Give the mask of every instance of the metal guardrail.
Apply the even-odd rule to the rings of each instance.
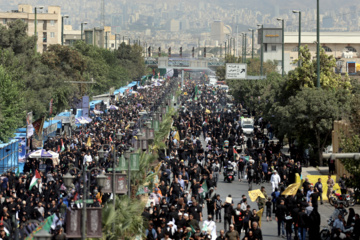
[[[323,153],[323,158],[328,159],[330,158],[331,160],[340,159],[349,159],[353,158],[355,160],[360,160],[360,153],[325,153],[324,155]]]
[[[171,67],[171,66],[176,67],[189,67],[190,65],[190,61],[175,61],[169,60],[168,62],[168,66]],[[208,64],[208,67],[220,66],[224,66],[225,64],[225,62],[220,62],[210,61],[206,64]],[[158,65],[158,60],[145,60],[145,65]]]

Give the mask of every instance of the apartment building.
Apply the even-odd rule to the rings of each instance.
[[[41,7],[37,6],[37,12],[36,16],[37,20],[36,30],[38,38],[37,41],[37,51],[41,53],[47,50],[48,46],[52,44],[61,44],[61,7],[57,6],[48,6],[47,10]],[[0,24],[7,25],[8,22],[13,21],[20,19],[28,24],[28,28],[27,32],[29,36],[33,36],[35,33],[35,9],[33,6],[25,4],[19,4],[17,10],[13,10],[8,12],[0,12]]]

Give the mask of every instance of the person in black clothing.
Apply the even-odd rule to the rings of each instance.
[[[193,202],[191,207],[189,207],[188,212],[189,215],[193,215],[194,219],[196,219],[198,221],[202,221],[202,208],[198,205],[197,201],[195,201]]]
[[[278,224],[278,237],[280,237],[280,228],[281,230],[282,236],[285,236],[284,224],[286,211],[287,211],[286,206],[284,204],[284,200],[280,200],[280,205],[277,206],[276,213],[276,220]]]
[[[306,213],[305,212],[305,208],[302,208],[301,212],[298,215],[298,228],[300,240],[305,240],[308,224],[308,217]]]
[[[172,200],[176,197],[179,197],[181,191],[183,191],[182,187],[181,186],[178,182],[178,178],[175,178],[175,180],[172,184],[170,190],[170,196]]]
[[[237,230],[239,234],[239,238],[241,238],[241,230],[243,227],[243,220],[244,214],[242,210],[241,209],[241,203],[238,203],[237,206],[238,207],[233,210],[232,219],[232,221],[234,225],[236,232]]]
[[[233,208],[231,203],[229,203],[225,202],[224,204],[223,202],[222,208],[224,208],[224,230],[227,231],[227,225],[230,225],[231,223],[231,219],[233,211]]]
[[[209,187],[209,192],[206,193],[206,197],[205,197],[207,205],[207,209],[208,215],[214,216],[215,211],[215,207],[214,202],[215,204],[216,192],[215,194],[214,190],[212,186],[210,189]]]
[[[252,190],[252,183],[256,175],[255,168],[252,163],[250,163],[247,169],[247,174],[248,180],[249,190]]]
[[[318,209],[318,199],[320,195],[320,194],[317,188],[314,188],[314,192],[310,195],[310,200],[315,211],[316,210]]]
[[[225,240],[225,234],[224,230],[220,230],[220,236],[217,237],[216,240]]]
[[[319,213],[317,209],[318,208],[314,208],[312,212],[310,214],[308,218],[309,220],[309,225],[308,223],[309,229],[309,239],[320,239],[320,228],[321,218]]]
[[[251,227],[252,226],[251,230],[253,234],[254,239],[259,240],[263,240],[262,233],[262,232],[258,225],[258,222],[252,222],[252,223]]]
[[[252,215],[250,218],[250,224],[251,226],[253,222],[257,222],[258,223],[260,219],[258,215],[257,217],[257,213],[255,208],[254,210],[253,208]]]

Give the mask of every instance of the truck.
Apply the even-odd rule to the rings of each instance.
[[[247,135],[252,135],[254,132],[254,120],[251,118],[242,118],[241,121],[241,126],[244,134]]]

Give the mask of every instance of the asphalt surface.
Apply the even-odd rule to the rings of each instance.
[[[226,197],[231,193],[235,208],[240,201],[241,201],[241,197],[244,193],[247,197],[248,203],[251,207],[251,209],[258,209],[257,202],[251,202],[250,198],[248,194],[248,190],[249,186],[246,180],[239,182],[236,175],[234,182],[229,183],[224,181],[222,173],[221,172],[217,186],[216,193],[219,194],[222,201],[225,202]],[[277,236],[277,223],[275,220],[275,215],[272,216],[272,221],[267,222],[265,211],[262,219],[262,224],[261,228],[264,240],[284,239]],[[327,225],[327,220],[332,214],[334,209],[329,203],[325,202],[321,206],[319,202],[319,212],[321,216],[321,229]],[[269,183],[263,183],[258,185],[254,184],[252,186],[253,190],[262,188],[260,186],[264,186],[269,197],[272,191],[271,184]],[[223,219],[221,223],[216,223],[216,229],[219,237],[220,230],[224,229],[224,219]],[[207,220],[207,213],[206,202],[203,208],[203,220]],[[360,212],[360,207],[357,205],[354,206],[355,212]],[[243,238],[245,233],[242,231],[240,240]],[[303,172],[308,170],[307,168],[303,168]],[[202,138],[203,148],[205,144]],[[222,218],[224,217],[223,209],[222,211]],[[292,238],[293,240],[294,235],[293,233]],[[215,221],[215,216],[213,218]],[[199,224],[202,226],[202,223]],[[347,219],[347,215],[345,218]]]

